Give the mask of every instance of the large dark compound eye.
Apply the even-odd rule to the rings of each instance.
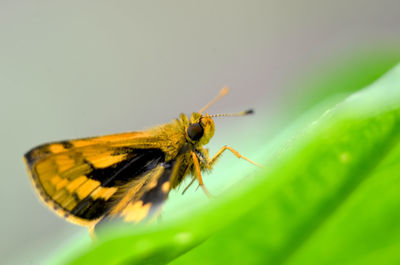
[[[191,123],[187,129],[187,133],[191,140],[196,141],[197,141],[203,136],[204,130],[200,123],[193,123],[192,125]]]

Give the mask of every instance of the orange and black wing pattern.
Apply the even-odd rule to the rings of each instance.
[[[170,189],[170,182],[174,161],[165,162],[165,153],[159,148],[136,148],[127,144],[119,144],[113,145],[108,142],[102,142],[98,137],[78,140],[66,141],[45,144],[35,148],[25,154],[25,160],[34,185],[43,201],[57,213],[71,222],[91,227],[100,222],[111,219],[121,219],[126,222],[140,222],[158,210],[167,197]]]

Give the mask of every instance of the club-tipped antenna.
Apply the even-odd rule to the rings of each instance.
[[[248,110],[236,113],[217,114],[210,115],[210,117],[228,117],[239,116],[243,116],[251,114],[255,113],[254,112],[253,108]]]
[[[229,88],[227,87],[223,87],[217,96],[213,99],[201,109],[200,108],[199,113],[202,113],[203,112],[209,107],[213,104],[217,102],[219,100],[229,92]]]

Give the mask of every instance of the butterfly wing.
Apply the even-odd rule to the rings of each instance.
[[[144,175],[141,178],[135,179],[120,188],[113,198],[116,198],[115,203],[108,213],[96,224],[95,228],[96,230],[104,224],[110,221],[130,222],[137,223],[145,219],[155,216],[160,212],[163,202],[167,199],[171,186],[170,182],[175,168],[176,160],[171,161],[158,164],[153,170],[149,171]]]
[[[70,221],[81,225],[92,226],[103,219],[111,219],[115,217],[123,217],[124,221],[131,222],[139,222],[150,214],[167,198],[169,190],[169,181],[173,168],[173,161],[165,162],[165,153],[159,148],[143,148],[126,141],[127,138],[135,139],[134,133],[128,135],[118,136],[118,135],[46,144],[33,149],[24,156],[34,184],[42,200],[59,214]],[[124,139],[123,144],[115,139]]]

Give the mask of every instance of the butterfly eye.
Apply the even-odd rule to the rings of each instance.
[[[190,124],[187,129],[187,133],[191,140],[196,141],[197,141],[203,136],[204,130],[200,123],[192,123],[194,124]]]

